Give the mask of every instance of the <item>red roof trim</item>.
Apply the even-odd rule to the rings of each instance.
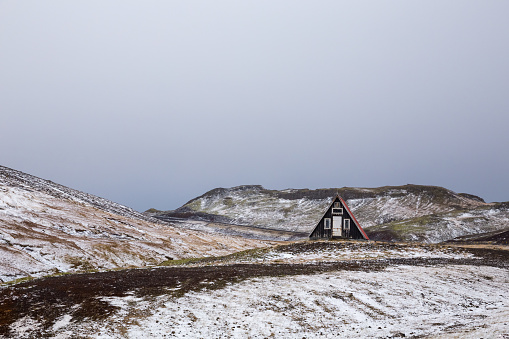
[[[366,240],[369,240],[369,238],[362,228],[352,212],[351,211],[345,201],[338,195],[339,198],[349,213],[350,215],[353,219],[358,228],[361,232]]]

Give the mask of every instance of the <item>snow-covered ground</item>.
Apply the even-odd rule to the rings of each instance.
[[[509,272],[502,268],[457,265],[432,267],[398,266],[375,272],[351,271],[340,271],[317,274],[285,277],[260,277],[229,285],[222,289],[188,293],[180,298],[164,296],[151,300],[138,299],[132,296],[103,298],[122,309],[106,322],[73,323],[69,315],[64,315],[53,327],[58,338],[70,338],[78,333],[96,338],[270,338],[383,338],[390,337],[509,338]],[[24,328],[21,320],[18,325],[20,332]]]
[[[386,243],[380,243],[349,241],[332,242],[328,241],[310,241],[308,242],[299,242],[288,245],[284,245],[247,251],[215,259],[210,257],[203,261],[197,261],[193,263],[186,263],[186,266],[212,266],[238,264],[311,264],[326,262],[330,263],[337,262],[364,260],[384,260],[388,259],[431,258],[458,259],[474,258],[473,254],[461,248],[443,245],[433,245]]]
[[[0,186],[14,187],[31,192],[36,191],[50,196],[59,199],[69,200],[78,203],[96,207],[104,211],[128,217],[155,222],[155,220],[144,215],[130,208],[103,198],[67,187],[54,182],[33,176],[4,166],[0,166]]]
[[[316,263],[325,261],[329,262],[351,260],[382,259],[405,258],[452,258],[457,259],[474,257],[471,253],[448,251],[447,249],[437,250],[432,250],[408,247],[406,248],[380,249],[368,249],[360,251],[359,250],[345,249],[340,250],[334,249],[317,252],[310,252],[299,254],[288,252],[270,251],[262,257],[258,258],[248,258],[236,260],[239,263],[255,262],[270,263],[281,263],[281,262],[294,264],[299,263]]]
[[[122,296],[99,293],[93,299],[117,309],[107,317],[93,320],[73,317],[81,302],[61,313],[50,325],[49,333],[57,338],[72,338],[79,334],[93,338],[301,338],[386,338],[390,337],[431,338],[509,338],[509,274],[506,249],[491,250],[486,248],[474,249],[442,245],[394,244],[350,241],[330,242],[311,242],[307,241],[261,249],[255,249],[209,260],[187,263],[184,268],[167,271],[167,278],[162,280],[164,292],[153,294],[141,291],[140,287],[124,290]],[[11,334],[21,338],[31,336],[45,325],[39,322],[36,314],[19,318],[10,326]],[[232,272],[255,272],[250,275],[231,278]],[[154,277],[165,268],[152,268]],[[282,268],[286,264],[285,275],[279,275],[277,270]],[[356,265],[331,265],[335,263],[350,263],[353,259]],[[489,263],[495,255],[500,258]],[[404,259],[391,262],[385,259]],[[194,279],[191,287],[188,279]]]

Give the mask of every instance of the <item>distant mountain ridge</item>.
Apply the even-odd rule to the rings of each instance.
[[[345,187],[341,188],[268,190],[259,185],[246,185],[229,188],[217,188],[189,201],[181,207],[173,211],[152,211],[146,214],[163,220],[186,219],[206,220],[248,226],[253,226],[294,232],[309,233],[313,228],[335,195],[339,194],[347,203],[365,230],[374,239],[437,242],[468,234],[487,232],[502,228],[509,220],[509,214],[503,206],[492,203],[487,203],[480,197],[464,193],[456,193],[443,187],[407,184],[402,186],[387,186],[375,188],[359,188]],[[480,218],[485,218],[485,223],[472,220],[469,225],[468,210]]]

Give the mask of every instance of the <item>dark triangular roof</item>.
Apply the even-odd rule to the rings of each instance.
[[[338,198],[346,209],[357,227],[363,236],[366,240],[369,240],[369,238],[365,232],[362,228],[352,212],[351,211],[345,201],[337,194],[336,196],[324,211],[322,215],[318,220],[316,225],[311,232],[309,236],[311,236],[318,226],[319,226],[320,222],[324,217],[329,209],[331,208]]]

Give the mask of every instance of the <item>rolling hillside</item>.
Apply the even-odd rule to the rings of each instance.
[[[381,240],[415,241],[435,243],[465,237],[465,239],[483,238],[492,233],[497,234],[502,231],[509,229],[509,207],[507,203],[495,203],[483,206],[471,209],[461,209],[443,213],[433,214],[408,219],[400,221],[396,221],[370,227],[367,231],[371,238]],[[497,241],[495,239],[489,240],[486,237],[486,241]]]
[[[389,186],[374,188],[338,188],[310,190],[306,189],[269,190],[257,185],[213,189],[173,211],[147,211],[146,215],[169,221],[183,219],[190,219],[294,232],[299,232],[303,237],[313,229],[334,196],[338,194],[344,198],[364,229],[372,239],[440,242],[464,235],[488,232],[503,228],[509,224],[509,212],[506,204],[486,203],[482,198],[469,194],[457,193],[441,187],[417,185]]]
[[[125,206],[5,167],[0,167],[0,258],[0,282],[31,276],[39,276],[64,272],[76,272],[127,267],[137,267],[156,264],[171,258],[188,258],[231,253],[240,250],[268,245],[270,242],[261,241],[239,237],[210,234],[179,228],[143,215]]]

